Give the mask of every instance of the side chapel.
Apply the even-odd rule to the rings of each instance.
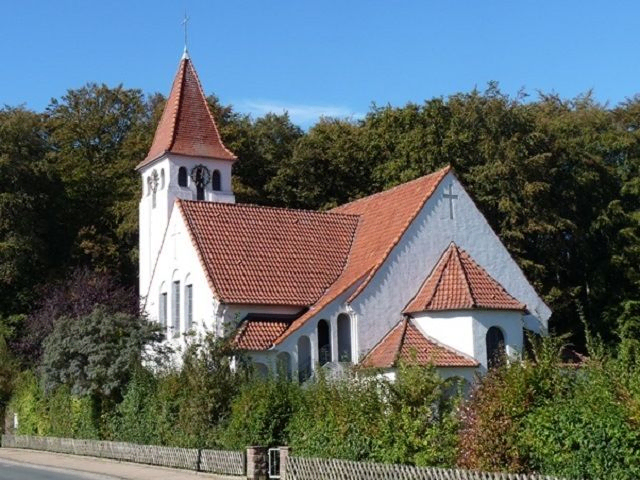
[[[166,328],[168,341],[181,345],[184,333],[212,331],[220,336],[227,327],[237,328],[234,339],[238,348],[245,350],[262,374],[284,368],[292,377],[306,380],[317,367],[337,367],[343,362],[382,369],[392,376],[399,361],[434,364],[444,377],[455,375],[471,380],[476,372],[483,373],[499,353],[516,356],[523,350],[525,330],[545,333],[550,312],[449,167],[325,212],[278,208],[236,203],[232,187],[232,167],[237,158],[223,143],[192,62],[186,51],[182,58],[149,153],[137,167],[144,185],[139,207],[140,233],[140,291],[148,317]]]

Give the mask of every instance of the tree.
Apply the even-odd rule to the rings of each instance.
[[[134,367],[139,365],[146,348],[161,340],[162,336],[155,325],[137,316],[121,313],[109,313],[103,306],[98,306],[89,315],[74,317],[62,317],[56,320],[52,333],[45,339],[42,366],[46,389],[51,390],[60,385],[70,386],[72,394],[83,396],[89,395],[100,403],[104,401],[119,401],[122,397],[123,389],[131,376]]]
[[[134,288],[122,286],[114,276],[103,272],[94,272],[83,266],[71,271],[64,280],[54,280],[41,286],[36,290],[38,298],[33,309],[22,321],[22,328],[13,328],[21,331],[12,337],[11,347],[25,366],[35,366],[40,362],[44,341],[53,330],[56,320],[63,317],[77,319],[90,314],[100,304],[108,314],[123,313],[132,316],[139,315],[139,298]]]
[[[160,100],[154,97],[145,103],[141,90],[130,90],[119,86],[112,89],[105,85],[89,84],[77,90],[70,90],[60,100],[54,99],[47,109],[46,118],[52,152],[48,159],[63,181],[67,200],[65,222],[69,229],[73,262],[77,265],[89,265],[94,269],[119,272],[127,283],[133,284],[136,270],[135,256],[137,241],[135,216],[136,199],[139,195],[139,180],[134,168],[146,155],[152,138],[154,113]]]
[[[61,245],[64,241],[59,228],[59,219],[61,190],[59,182],[42,161],[47,151],[47,139],[41,116],[22,108],[6,108],[0,109],[0,292],[0,316],[27,312],[34,297],[32,286],[48,275],[49,269],[59,266],[64,256]]]

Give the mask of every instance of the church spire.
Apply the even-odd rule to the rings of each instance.
[[[236,161],[236,156],[223,145],[217,126],[209,109],[206,98],[185,45],[185,51],[182,58],[161,118],[155,133],[154,139],[147,157],[137,166],[138,170],[167,153],[197,157],[232,161]]]

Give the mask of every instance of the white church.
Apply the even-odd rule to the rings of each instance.
[[[264,374],[284,369],[294,378],[307,379],[315,369],[344,363],[380,369],[392,375],[399,362],[435,365],[442,376],[460,376],[470,380],[487,369],[499,353],[517,357],[523,350],[525,330],[545,334],[550,312],[449,167],[325,212],[278,208],[236,203],[232,187],[232,167],[237,157],[224,146],[189,55],[183,55],[148,156],[137,167],[144,185],[139,207],[140,233],[140,291],[148,317],[165,327],[168,340],[180,346],[186,333],[212,331],[220,335],[228,328],[235,328],[234,342]]]

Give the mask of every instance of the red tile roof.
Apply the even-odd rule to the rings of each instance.
[[[246,319],[240,326],[234,338],[234,344],[239,350],[258,351],[265,350],[271,347],[273,341],[281,335],[290,325],[291,321],[275,319]]]
[[[437,367],[476,367],[480,364],[473,359],[444,345],[439,343],[434,339],[422,333],[414,323],[405,317],[366,355],[361,364],[364,368],[391,368],[397,366],[399,361],[414,365],[426,366],[431,364]]]
[[[350,297],[350,301],[363,290],[375,274],[444,177],[450,170],[450,166],[433,173],[400,185],[388,190],[355,201],[330,210],[329,215],[342,214],[357,215],[360,219],[348,260],[342,273],[339,277],[313,305],[307,313],[294,322],[274,343],[278,344],[303,325],[305,321],[353,286],[355,290]]]
[[[469,256],[469,254],[452,243],[447,249],[423,284],[418,293],[409,303],[403,313],[411,313],[427,311],[461,310],[476,309],[505,310],[525,310],[526,306],[515,299],[506,290]]]
[[[253,205],[177,200],[176,205],[181,212],[214,294],[224,303],[247,304],[309,306],[315,303],[344,270],[358,223],[358,217],[353,215],[257,206]]]
[[[148,164],[168,152],[177,154],[234,161],[236,156],[224,146],[221,139],[216,125],[207,103],[206,98],[191,60],[187,57],[182,59],[176,75],[160,121],[157,127],[151,148],[145,160],[136,167],[138,169]]]

